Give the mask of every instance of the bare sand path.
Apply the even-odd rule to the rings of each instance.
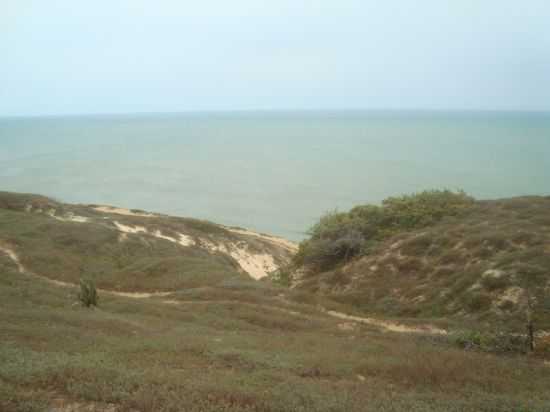
[[[4,244],[0,242],[0,251],[7,255],[17,266],[19,272],[26,275],[40,279],[57,286],[68,288],[75,288],[79,286],[72,283],[51,279],[45,276],[37,274],[28,270],[24,267],[15,251]],[[111,295],[131,298],[142,299],[156,297],[166,297],[174,292],[122,292],[102,289],[98,289],[99,292]]]
[[[441,335],[447,334],[447,331],[435,327],[431,325],[424,325],[417,327],[408,326],[393,322],[379,319],[354,316],[335,311],[327,310],[321,308],[319,312],[332,317],[352,322],[373,325],[387,331],[403,333],[417,333]],[[20,273],[39,278],[54,285],[67,288],[77,288],[76,284],[54,280],[27,270],[22,264],[18,256],[14,250],[0,242],[0,251],[6,254],[17,266]],[[137,299],[145,299],[159,297],[166,297],[171,295],[175,292],[124,292],[101,289],[97,289],[100,293],[104,293],[109,295]],[[220,300],[186,301],[172,299],[168,300],[161,300],[159,301],[166,304],[177,305],[205,304],[237,304],[257,307],[261,308],[266,306],[258,304],[233,300]],[[275,306],[269,307],[294,316],[308,317],[308,316],[296,311]]]
[[[390,321],[373,318],[368,318],[355,316],[335,311],[328,310],[330,311],[322,310],[327,314],[333,317],[354,322],[367,324],[380,327],[385,330],[394,332],[405,333],[420,333],[438,335],[445,335],[449,333],[446,330],[438,328],[432,325],[422,325],[417,327],[409,326]]]

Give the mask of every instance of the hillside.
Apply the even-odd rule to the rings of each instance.
[[[253,256],[285,266],[294,253],[292,245],[284,240],[192,219],[178,218],[104,206],[63,204],[41,196],[1,193],[0,218],[0,410],[4,412],[261,412],[466,411],[550,411],[549,353],[541,346],[527,357],[521,350],[494,350],[486,345],[464,351],[464,331],[448,328],[443,319],[390,319],[358,316],[359,308],[330,298],[354,296],[344,282],[339,288],[324,286],[329,272],[302,279],[299,287],[292,289],[252,278],[260,272],[247,273]],[[99,305],[87,308],[79,304],[77,284],[81,277],[93,279],[98,287]],[[343,273],[357,267],[366,257],[356,256],[341,268]],[[320,286],[328,297],[307,291],[307,282]],[[407,241],[411,232],[399,240]]]
[[[487,321],[494,327],[516,329],[523,328],[526,308],[526,297],[529,293],[536,302],[539,327],[550,328],[550,197],[523,197],[490,201],[476,201],[461,194],[456,197],[448,192],[428,192],[418,195],[389,200],[382,208],[355,220],[353,216],[368,207],[358,208],[348,214],[325,216],[314,230],[335,224],[330,230],[341,237],[329,240],[334,244],[346,240],[350,246],[349,235],[342,235],[342,228],[347,227],[368,227],[372,235],[353,256],[345,259],[337,254],[324,251],[332,260],[319,265],[318,251],[311,245],[319,242],[315,237],[301,245],[300,266],[292,281],[295,288],[328,296],[337,301],[352,304],[363,312],[393,316],[457,319],[473,321]],[[396,223],[394,209],[385,214],[391,218],[379,219],[374,232],[372,216],[384,215],[384,208],[395,208],[399,207],[400,221],[413,222],[406,225]],[[452,210],[450,204],[461,208]],[[429,217],[422,222],[419,216]]]
[[[0,247],[14,251],[26,268],[54,280],[76,283],[83,277],[94,279],[100,288],[130,292],[134,291],[177,290],[185,287],[213,285],[229,279],[260,278],[288,262],[295,251],[295,246],[289,241],[236,228],[231,228],[205,221],[129,210],[108,206],[64,204],[42,196],[0,192]]]

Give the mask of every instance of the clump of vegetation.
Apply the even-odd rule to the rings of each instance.
[[[333,211],[324,215],[309,231],[310,238],[301,243],[299,251],[295,258],[295,264],[313,266],[320,270],[326,270],[338,264],[346,261],[362,253],[368,253],[369,249],[380,241],[398,233],[409,230],[426,227],[440,221],[445,217],[462,215],[474,204],[474,199],[462,191],[455,192],[448,190],[432,190],[410,195],[388,198],[383,201],[381,206],[371,205],[363,205],[355,207],[348,212]],[[410,246],[414,249],[426,249],[429,245],[429,239],[422,239]]]
[[[62,205],[58,202],[54,200],[44,196],[32,194],[24,194],[0,191],[0,208],[9,210],[20,211],[26,210],[28,207],[31,210],[39,210],[46,211],[50,209],[62,209]]]
[[[93,281],[88,279],[80,279],[80,290],[78,294],[78,299],[84,307],[89,307],[93,306],[97,307],[99,301],[97,290]]]
[[[466,350],[474,350],[492,353],[527,353],[529,349],[528,337],[522,334],[511,334],[492,332],[467,331],[465,332],[456,332],[450,336],[451,341],[457,346]]]
[[[290,287],[293,279],[292,272],[292,268],[287,265],[281,267],[277,270],[269,274],[269,279],[276,284],[286,287]]]

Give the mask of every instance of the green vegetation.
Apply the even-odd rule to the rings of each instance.
[[[330,212],[323,216],[309,231],[310,238],[301,243],[299,252],[295,258],[295,264],[313,266],[318,270],[325,270],[362,253],[368,253],[377,242],[404,231],[426,227],[434,224],[449,216],[459,216],[471,209],[475,201],[462,191],[454,192],[447,190],[434,190],[406,196],[388,198],[383,201],[381,206],[369,205],[358,206],[347,212]]]
[[[160,299],[132,299],[104,294],[100,308],[90,311],[74,304],[74,291],[20,274],[12,261],[0,254],[0,331],[0,409],[4,412],[37,412],[75,410],[156,412],[195,411],[265,412],[308,411],[489,411],[548,410],[550,405],[548,368],[535,359],[488,354],[405,334],[383,333],[374,327],[358,325],[349,330],[341,328],[342,322],[328,317],[309,305],[285,302],[278,295],[285,293],[289,301],[309,299],[262,282],[246,281],[228,281],[218,287],[192,289]]]
[[[528,312],[532,312],[531,316],[535,331],[550,330],[550,210],[550,197],[526,197],[493,201],[474,201],[462,192],[432,191],[415,195],[389,199],[381,206],[360,206],[346,213],[331,213],[323,217],[311,231],[311,238],[302,243],[290,283],[302,290],[321,294],[338,302],[352,304],[361,313],[383,316],[448,319],[478,330],[486,330],[495,326],[514,333],[525,334]],[[362,248],[347,249],[348,257],[335,246],[352,231],[361,235]]]
[[[252,253],[272,255],[276,263],[284,264],[290,260],[291,252],[256,237],[233,233],[214,223],[195,219],[159,215],[148,217],[101,213],[90,206],[62,204],[42,196],[0,192],[0,241],[10,246],[18,256],[25,267],[51,279],[77,284],[82,277],[94,281],[98,288],[129,292],[138,291],[177,290],[185,288],[213,285],[230,278],[239,279],[248,277],[234,258],[224,251],[233,245],[246,244],[246,249]],[[135,233],[123,233],[117,228],[116,223],[131,228],[143,228]],[[183,233],[189,240],[189,245],[185,247],[177,243]],[[70,221],[71,215],[85,218],[86,222]],[[222,245],[226,249],[212,250],[212,246]]]
[[[487,411],[550,411],[550,372],[544,361],[550,360],[550,341],[544,337],[537,338],[535,352],[525,356],[525,304],[530,299],[535,327],[542,328],[545,320],[544,282],[548,282],[550,219],[546,221],[550,199],[535,198],[470,204],[466,195],[447,192],[430,192],[419,197],[458,199],[450,216],[431,206],[424,215],[415,196],[395,199],[395,225],[379,225],[368,239],[366,229],[339,239],[337,250],[353,250],[323,271],[303,271],[299,278],[286,265],[273,275],[277,282],[251,280],[228,254],[203,248],[197,242],[246,242],[251,250],[281,252],[257,239],[240,236],[209,222],[163,216],[145,217],[103,214],[88,206],[65,205],[40,197],[0,194],[0,335],[0,412],[177,412],[232,412]],[[380,323],[365,324],[332,316],[327,309],[358,316],[367,311],[410,327],[432,325],[452,331],[448,335],[388,332]],[[185,246],[150,234],[158,230],[165,236],[187,235],[196,242]],[[92,306],[94,290],[101,295],[101,305],[91,310],[74,302],[78,294]],[[113,221],[122,225],[146,228],[146,232],[121,234]],[[418,219],[403,218],[403,203],[410,205]],[[86,222],[62,220],[66,212],[87,218]],[[362,235],[360,251],[354,252],[358,234]]]
[[[526,354],[530,351],[528,339],[525,335],[500,333],[496,332],[491,332],[467,331],[465,332],[458,332],[454,333],[450,336],[450,340],[457,346],[467,350],[475,350],[493,353],[522,353]]]
[[[97,290],[93,281],[84,279],[80,279],[80,290],[78,294],[78,299],[84,307],[89,307],[93,306],[97,307],[99,298],[98,297]]]

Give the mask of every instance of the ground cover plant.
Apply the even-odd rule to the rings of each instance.
[[[522,208],[501,201],[496,212],[491,203],[473,206],[487,208],[487,214],[468,213],[470,226],[443,219],[433,226],[425,226],[380,240],[380,247],[397,243],[390,254],[357,258],[324,273],[309,273],[298,287],[255,280],[241,271],[230,256],[191,249],[157,237],[136,233],[121,240],[110,219],[89,206],[62,206],[76,215],[89,218],[87,222],[59,220],[43,211],[54,201],[7,195],[9,207],[0,208],[0,410],[4,412],[95,412],[256,411],[550,411],[550,368],[542,337],[534,353],[524,350],[524,337],[503,333],[498,318],[457,318],[434,306],[414,307],[393,290],[398,281],[403,284],[400,294],[414,300],[415,282],[432,281],[432,289],[448,284],[456,292],[456,302],[474,313],[483,314],[491,298],[516,285],[513,276],[499,272],[508,268],[522,268],[517,273],[530,274],[536,290],[541,281],[539,267],[547,262],[535,246],[545,248],[544,233],[523,222],[534,219],[526,205],[547,200],[520,201]],[[490,255],[498,264],[489,268],[481,262],[464,267],[458,266],[468,251],[452,249],[458,232],[474,251],[491,246],[507,253]],[[516,237],[501,243],[498,236],[485,236],[485,220],[493,214],[518,229],[517,222],[509,220],[510,210],[525,217]],[[356,276],[360,269],[375,264],[398,269],[391,275],[362,279]],[[93,283],[99,299],[96,305],[82,305],[81,278]],[[115,217],[125,225],[153,225],[139,216]],[[161,218],[159,225],[170,225],[177,234],[185,222]],[[40,211],[29,211],[28,202],[40,201]],[[377,311],[381,318],[364,319],[360,315]],[[470,301],[464,292],[479,281]],[[428,270],[427,259],[443,263]],[[481,332],[477,329],[482,322],[494,328]],[[210,229],[207,235],[196,227],[196,236],[213,236]],[[92,291],[92,283],[84,282],[86,292]],[[229,236],[222,227],[216,236]],[[530,245],[525,248],[514,248],[514,243]],[[478,277],[479,269],[490,275]],[[535,217],[540,228],[541,212]],[[288,273],[288,283],[296,282]]]

